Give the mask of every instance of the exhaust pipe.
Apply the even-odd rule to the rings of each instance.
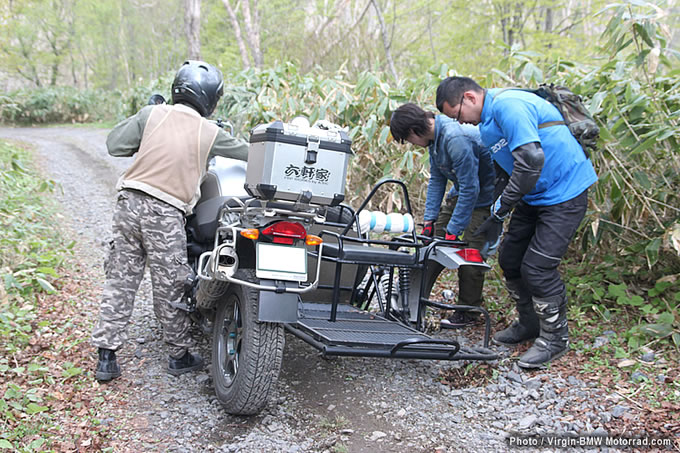
[[[225,278],[232,277],[238,269],[239,262],[237,253],[232,247],[219,247],[216,254],[217,258],[216,274],[214,279],[210,280],[199,280],[198,287],[196,293],[196,304],[198,309],[210,309],[214,308],[217,301],[224,296],[229,285]],[[208,264],[208,268],[212,268],[212,261],[216,255],[213,254]]]

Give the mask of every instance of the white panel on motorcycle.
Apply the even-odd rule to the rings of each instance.
[[[277,121],[256,126],[251,132],[245,187],[249,194],[260,199],[293,201],[308,204],[336,206],[344,200],[348,161],[353,154],[351,147],[351,140],[345,130],[329,122],[319,121],[311,128],[306,118],[299,117],[288,123]]]

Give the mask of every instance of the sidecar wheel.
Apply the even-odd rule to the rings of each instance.
[[[284,343],[284,330],[281,324],[257,321],[258,290],[239,285],[231,284],[224,298],[218,302],[212,337],[212,377],[218,399],[228,413],[236,415],[250,415],[259,413],[267,404],[269,396],[277,381],[281,366]],[[234,275],[237,279],[256,282],[255,272],[251,269],[241,270]]]

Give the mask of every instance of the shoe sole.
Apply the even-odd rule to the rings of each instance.
[[[166,371],[170,374],[174,376],[178,376],[190,372],[199,370],[203,368],[203,363],[199,364],[191,367],[179,369],[176,369],[166,368]]]
[[[525,369],[533,369],[544,368],[549,364],[565,355],[569,350],[568,348],[557,354],[550,360],[546,362],[539,364],[530,364],[525,362],[519,361],[517,363],[518,366]]]
[[[95,376],[97,381],[104,382],[110,381],[118,377],[122,374],[120,372],[116,373],[109,373],[105,372],[97,371]]]
[[[510,346],[508,347],[518,346],[522,344],[530,342],[534,340],[539,337],[535,337],[520,341],[521,342],[514,343],[502,342],[492,337],[491,341],[492,341],[493,344],[501,346]]]

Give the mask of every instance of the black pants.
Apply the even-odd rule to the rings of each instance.
[[[565,286],[558,271],[558,266],[586,212],[588,199],[587,190],[572,199],[556,205],[548,206],[531,206],[521,201],[515,209],[499,250],[499,264],[507,280],[521,278],[533,296],[543,298],[563,294]]]

